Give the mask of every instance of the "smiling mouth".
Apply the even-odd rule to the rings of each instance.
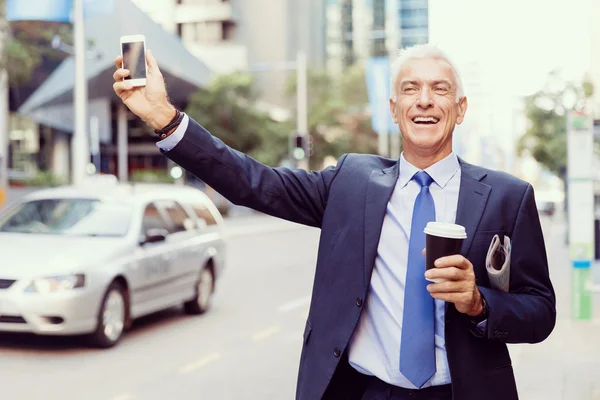
[[[416,117],[411,120],[416,124],[429,125],[433,125],[438,123],[439,121],[439,119],[434,117]]]

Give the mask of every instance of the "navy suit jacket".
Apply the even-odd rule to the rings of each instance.
[[[348,365],[347,348],[365,304],[386,208],[399,174],[399,161],[372,155],[344,154],[335,166],[316,172],[269,167],[227,146],[191,119],[185,136],[175,148],[164,154],[207,183],[235,204],[246,206],[270,215],[321,229],[318,258],[309,314],[304,333],[296,396],[300,400],[337,399],[360,399],[364,388],[361,376]],[[516,386],[507,343],[535,343],[544,340],[554,328],[556,316],[554,291],[549,276],[545,246],[532,187],[527,183],[505,173],[488,170],[460,161],[462,173],[456,223],[466,226],[467,236],[461,253],[473,263],[477,286],[488,303],[489,313],[486,332],[478,331],[472,319],[456,310],[452,304],[447,303],[445,336],[454,400],[510,400],[518,398]],[[491,289],[484,263],[488,247],[494,234],[507,234],[513,242],[509,293]]]

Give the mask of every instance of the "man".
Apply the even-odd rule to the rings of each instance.
[[[402,134],[404,152],[398,161],[371,155],[344,154],[335,166],[316,173],[268,167],[228,147],[168,103],[166,89],[155,59],[148,51],[148,76],[146,88],[133,88],[121,79],[129,72],[116,69],[114,89],[130,110],[157,130],[162,140],[157,143],[165,155],[209,184],[233,202],[284,219],[322,229],[311,306],[304,334],[296,398],[302,400],[333,399],[402,399],[509,400],[518,398],[511,362],[506,343],[541,343],[552,332],[556,319],[554,290],[549,278],[545,247],[531,185],[506,174],[470,165],[459,159],[452,151],[452,135],[456,124],[462,123],[468,106],[458,71],[442,51],[425,44],[404,51],[394,66],[390,111]],[[460,254],[439,259],[426,278],[447,278],[445,282],[432,284],[425,281],[423,223],[434,220],[464,225],[468,235]],[[510,293],[491,289],[484,262],[493,235],[508,235],[513,242]]]

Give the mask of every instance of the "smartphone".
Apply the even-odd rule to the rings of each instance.
[[[146,84],[147,71],[146,58],[146,41],[144,35],[128,35],[120,37],[121,53],[123,60],[121,67],[130,71],[130,75],[124,78],[124,79],[134,86],[145,86]]]

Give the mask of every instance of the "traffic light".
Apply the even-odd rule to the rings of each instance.
[[[297,134],[296,134],[294,139],[294,145],[292,151],[292,155],[294,159],[299,161],[300,160],[304,159],[306,156],[306,152],[307,148],[306,144],[306,140],[308,136]]]

